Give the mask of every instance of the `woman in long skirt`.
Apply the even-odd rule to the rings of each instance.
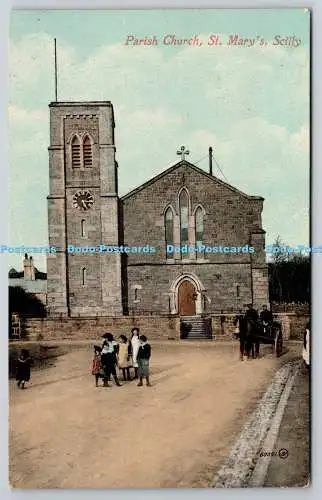
[[[138,365],[137,356],[139,349],[140,345],[139,330],[138,328],[134,328],[130,331],[132,332],[131,342],[132,352],[132,362],[135,372],[135,377],[137,380],[138,376]]]

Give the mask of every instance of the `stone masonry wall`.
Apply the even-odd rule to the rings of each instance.
[[[68,304],[71,316],[78,314],[86,317],[106,314],[118,316],[122,313],[121,278],[121,264],[119,255],[102,255],[90,252],[79,255],[71,253],[65,254],[65,247],[70,245],[94,247],[103,243],[109,245],[117,245],[119,241],[117,188],[114,136],[114,118],[112,105],[108,102],[99,102],[79,103],[51,103],[50,108],[50,132],[49,167],[50,193],[48,199],[48,222],[49,244],[57,248],[57,254],[48,256],[47,264],[48,286],[48,314],[53,317],[68,313]],[[80,161],[78,167],[72,166],[72,140],[76,133],[81,143],[86,136],[91,140],[92,162],[91,166],[84,164],[83,147],[79,149]],[[89,191],[94,200],[93,207],[85,211],[74,206],[74,196],[80,189]]]
[[[27,335],[30,340],[79,340],[94,339],[101,340],[102,335],[107,332],[111,332],[116,336],[123,334],[130,338],[132,328],[136,327],[140,328],[140,333],[145,335],[150,339],[180,339],[180,319],[177,317],[146,317],[142,316],[136,317],[124,317],[70,318],[47,318],[41,319],[35,318],[27,320]]]
[[[284,340],[303,340],[306,325],[309,319],[309,315],[305,314],[285,313],[274,314],[274,319],[282,324],[282,331]],[[212,326],[213,336],[230,336],[233,334],[235,327],[233,323],[235,315],[225,314],[225,322],[222,324],[220,320],[220,315],[212,316]]]
[[[189,244],[195,244],[195,229],[194,212],[200,205],[204,211],[204,219],[203,244],[207,246],[218,246],[241,247],[251,243],[251,232],[260,230],[263,199],[245,195],[215,178],[183,162],[176,168],[128,196],[123,197],[124,245],[149,245],[156,248],[156,253],[139,253],[127,255],[128,308],[130,312],[152,311],[158,313],[169,313],[169,290],[175,279],[186,272],[193,273],[206,289],[205,313],[216,313],[223,309],[235,311],[251,300],[251,258],[249,253],[205,253],[202,257],[192,253],[182,256],[175,254],[171,260],[166,255],[164,216],[166,210],[169,206],[173,209],[174,231],[174,245],[180,245],[179,212],[179,193],[184,186],[189,194]],[[265,256],[263,250],[264,236],[261,232],[258,238],[252,238],[256,256],[255,262],[260,274],[255,284],[258,297],[262,304],[268,293],[268,284],[263,278],[266,269]],[[267,289],[265,293],[265,282]]]
[[[253,302],[255,309],[261,310],[264,304],[269,306],[269,291],[268,276],[268,272],[267,268],[254,269],[253,267],[252,271],[253,279]]]
[[[295,313],[304,314],[308,315],[310,311],[310,304],[308,303],[280,303],[272,302],[271,304],[271,308],[274,313],[280,313],[284,312],[289,313]]]
[[[174,225],[179,215],[179,204],[178,195],[183,186],[187,189],[190,197],[189,242],[194,240],[194,232],[193,215],[197,207],[201,206],[204,210],[204,244],[211,246],[223,245],[240,247],[250,242],[250,233],[253,227],[261,226],[262,199],[244,195],[233,188],[228,187],[215,178],[188,166],[183,163],[171,172],[129,196],[122,199],[124,215],[124,244],[129,245],[141,245],[148,244],[156,248],[157,252],[153,254],[144,253],[130,254],[128,258],[128,265],[147,263],[146,264],[166,263],[165,242],[164,214],[167,207],[171,206],[174,212]],[[213,263],[250,263],[250,253],[241,253],[237,255],[220,253],[209,253],[204,255],[204,260]],[[175,244],[180,245],[179,234]],[[265,264],[265,255],[263,254],[263,264]]]
[[[29,340],[41,340],[48,341],[53,340],[57,341],[62,340],[100,340],[102,335],[108,330],[116,336],[123,334],[130,336],[132,327],[140,327],[141,334],[145,334],[151,340],[180,340],[180,318],[176,316],[124,316],[122,317],[72,318],[39,318],[27,319],[26,323],[27,329],[27,333]],[[281,322],[284,340],[302,340],[308,319],[308,315],[299,315],[283,313],[274,315],[277,321]],[[233,321],[236,314],[225,314],[225,323],[221,323],[220,315],[212,315],[212,333],[213,339],[231,338],[235,328]]]
[[[154,311],[167,314],[171,312],[170,301],[175,299],[169,295],[170,288],[174,280],[184,273],[196,276],[205,289],[203,302],[203,312],[209,314],[220,313],[222,309],[226,311],[235,311],[243,307],[246,303],[251,302],[251,273],[249,264],[199,264],[192,263],[183,265],[174,264],[154,266],[150,265],[142,266],[128,266],[128,274],[129,290],[128,294],[129,312],[133,314],[139,314]],[[236,283],[239,283],[239,298],[236,297]]]

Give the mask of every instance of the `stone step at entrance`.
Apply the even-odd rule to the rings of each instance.
[[[189,340],[208,340],[212,339],[212,335],[211,318],[198,316],[182,316],[180,320],[181,325],[181,334],[179,338]]]

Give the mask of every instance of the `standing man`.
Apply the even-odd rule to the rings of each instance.
[[[225,322],[226,320],[223,310],[221,310],[220,322],[221,328],[221,335],[224,335],[225,333]]]
[[[248,319],[252,321],[257,322],[258,320],[258,312],[254,309],[252,304],[247,304],[247,309],[245,315],[245,319]]]
[[[235,337],[239,338],[240,346],[240,360],[243,361],[244,359],[245,348],[246,340],[246,332],[245,319],[242,310],[239,310],[239,314],[237,314],[234,320],[234,324],[236,327]]]
[[[246,349],[248,358],[250,357],[250,350],[252,350],[252,357],[259,357],[259,347],[260,345],[258,335],[258,312],[254,309],[252,304],[247,304],[247,309],[245,315],[245,327],[247,331],[247,322],[249,321],[252,325],[252,334],[247,337],[247,345]],[[254,350],[254,345],[255,347],[255,353]]]
[[[263,305],[262,308],[263,309],[260,314],[260,320],[264,328],[264,333],[266,333],[266,330],[270,331],[270,328],[273,321],[273,316],[272,312],[268,310],[266,305]]]

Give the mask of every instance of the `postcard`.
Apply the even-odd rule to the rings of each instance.
[[[1,243],[0,253],[9,255],[9,486],[20,489],[79,488],[201,488],[304,487],[310,486],[310,256],[322,249],[310,246],[310,10],[302,9],[255,9],[55,11],[12,11],[10,35],[10,241]]]

